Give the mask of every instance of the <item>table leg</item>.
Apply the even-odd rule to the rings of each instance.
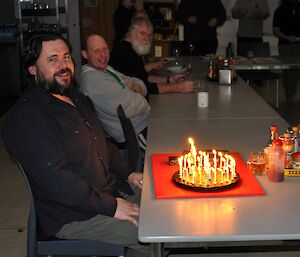
[[[154,257],[164,257],[164,250],[163,243],[153,243],[150,245],[151,251],[151,255],[149,256]]]

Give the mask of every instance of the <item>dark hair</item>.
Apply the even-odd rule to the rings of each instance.
[[[23,60],[24,67],[26,72],[27,72],[28,67],[29,67],[35,64],[41,53],[42,49],[42,43],[48,41],[63,40],[69,48],[70,54],[72,50],[71,47],[69,43],[62,35],[54,33],[48,34],[37,34],[32,37],[28,40],[26,45],[24,49]]]

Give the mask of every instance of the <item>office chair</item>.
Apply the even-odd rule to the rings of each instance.
[[[257,80],[258,81],[267,80],[267,97],[268,99],[270,79],[271,80],[275,80],[276,82],[276,100],[275,107],[278,108],[279,106],[279,81],[281,77],[281,74],[277,72],[273,72],[269,70],[257,70],[253,71],[238,71],[238,74],[246,81],[249,86],[251,81],[253,81]],[[249,57],[249,51],[252,51],[253,55],[253,57],[270,57],[271,55],[270,50],[270,46],[268,42],[240,42],[238,48],[239,54],[242,56]]]
[[[125,254],[125,246],[119,245],[99,241],[87,240],[62,240],[54,238],[53,240],[39,240],[37,237],[37,219],[34,200],[30,184],[27,177],[26,173],[23,168],[21,164],[17,162],[27,186],[28,191],[30,198],[30,212],[28,221],[27,238],[27,257],[35,257],[38,255],[46,255],[49,257],[53,255],[65,255],[88,256],[116,256],[123,257]]]
[[[138,171],[142,171],[142,152],[140,148],[138,139],[136,133],[130,120],[126,116],[124,111],[121,105],[119,105],[117,109],[117,113],[122,127],[125,139],[125,152],[126,158],[131,169]]]

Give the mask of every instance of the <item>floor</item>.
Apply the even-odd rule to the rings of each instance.
[[[28,197],[24,182],[17,167],[12,162],[8,161],[9,157],[8,153],[4,149],[3,143],[0,138],[0,173],[1,177],[0,184],[0,257],[26,257],[26,227],[28,211]],[[212,244],[199,247],[199,245],[191,245],[194,247],[176,250],[176,248],[172,248],[168,257],[194,257],[198,256],[205,257],[295,257],[300,256],[300,241],[293,242],[269,242],[267,247],[265,244],[255,248],[252,244],[243,243],[243,246],[239,245],[234,247],[229,246]],[[284,119],[288,121],[290,125],[296,125],[300,124],[300,89],[298,90],[295,103],[293,104],[287,104],[284,95],[284,91],[280,87],[280,102],[278,111]],[[0,116],[3,116],[16,100],[13,98],[2,98],[0,96]],[[269,94],[269,100],[271,104],[275,104],[275,87],[271,83]],[[262,87],[256,87],[255,89],[262,97],[266,99],[266,86]],[[0,118],[0,129],[2,126],[4,117]],[[174,247],[173,244],[168,246]]]

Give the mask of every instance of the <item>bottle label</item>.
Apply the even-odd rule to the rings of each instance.
[[[160,46],[155,46],[155,57],[162,57],[162,47]]]

